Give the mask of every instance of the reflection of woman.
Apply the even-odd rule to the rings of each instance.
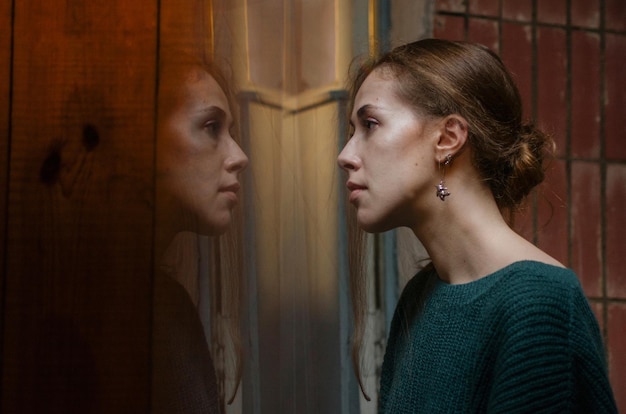
[[[173,58],[160,72],[157,161],[157,212],[156,235],[157,273],[154,290],[153,374],[153,413],[217,413],[223,411],[224,379],[223,369],[216,370],[207,339],[211,341],[214,358],[224,356],[224,329],[218,323],[220,315],[230,320],[232,326],[230,347],[237,347],[237,300],[221,298],[235,292],[237,272],[228,268],[228,259],[233,257],[218,240],[208,241],[207,237],[224,234],[231,224],[240,186],[238,176],[249,161],[231,135],[234,122],[225,84],[214,68]],[[205,312],[211,312],[212,319],[206,323]],[[214,273],[211,286],[207,287],[210,273]],[[206,259],[210,251],[214,253],[211,261]]]
[[[379,408],[381,413],[574,412],[617,412],[607,376],[603,347],[598,325],[574,273],[511,230],[502,213],[513,210],[543,177],[543,157],[553,144],[547,136],[522,120],[522,108],[518,91],[498,56],[480,45],[431,39],[404,45],[361,69],[354,82],[351,121],[354,133],[339,157],[339,163],[349,176],[347,184],[359,227],[370,232],[380,232],[405,225],[413,230],[433,261],[413,278],[404,289],[392,323],[381,375]],[[355,279],[357,293],[364,283]],[[357,329],[363,323],[357,310]],[[362,296],[354,297],[358,309]]]

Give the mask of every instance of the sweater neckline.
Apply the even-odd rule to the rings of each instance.
[[[436,279],[435,286],[431,298],[436,298],[437,300],[452,301],[458,304],[468,303],[477,299],[488,291],[506,277],[519,273],[543,273],[547,269],[568,270],[556,266],[541,262],[530,260],[520,260],[512,263],[476,280],[470,282],[459,284],[450,284],[440,279],[435,272]]]

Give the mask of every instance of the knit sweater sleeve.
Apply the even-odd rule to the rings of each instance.
[[[573,284],[517,285],[518,292],[503,304],[501,326],[493,328],[502,330],[501,341],[494,371],[493,385],[489,400],[489,413],[617,413],[607,375],[602,342],[597,323],[585,297],[578,285]]]

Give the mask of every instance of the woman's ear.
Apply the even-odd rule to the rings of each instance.
[[[467,141],[468,135],[468,125],[466,119],[457,114],[453,114],[446,117],[442,120],[439,138],[436,145],[436,153],[441,154],[443,158],[448,155],[454,156],[460,152]]]

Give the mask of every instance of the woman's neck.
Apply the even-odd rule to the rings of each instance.
[[[444,201],[436,200],[429,207],[429,219],[418,224],[411,229],[425,247],[440,278],[451,284],[467,283],[485,276],[513,262],[525,259],[542,259],[548,263],[551,258],[520,236],[508,226],[489,190],[482,181],[476,180],[472,183],[467,181],[463,183],[450,181],[451,196]]]
[[[158,267],[162,272],[182,285],[188,293],[193,303],[197,306],[199,299],[199,287],[198,283],[199,271],[199,265],[201,253],[200,236],[192,232],[185,231],[177,233],[171,241],[164,253],[159,259]]]

